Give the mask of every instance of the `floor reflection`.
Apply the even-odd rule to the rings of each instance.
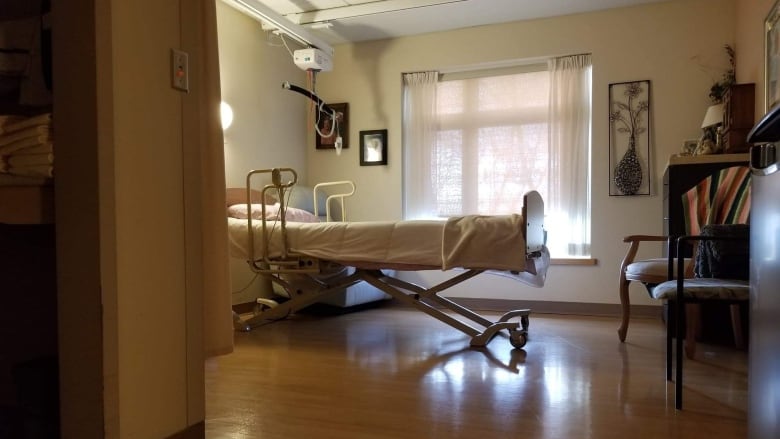
[[[664,333],[662,323],[633,323],[630,343],[620,344],[614,332],[618,320],[572,317],[531,316],[530,338],[524,349],[513,349],[506,334],[499,334],[485,348],[469,348],[470,337],[417,311],[380,309],[329,317],[303,315],[236,335],[236,353],[207,362],[207,437],[272,438],[332,437],[337,438],[517,438],[605,438],[644,437],[709,437],[716,432],[720,438],[745,437],[745,411],[746,381],[739,371],[740,357],[723,367],[708,362],[689,362],[686,368],[687,411],[676,414],[664,377]]]

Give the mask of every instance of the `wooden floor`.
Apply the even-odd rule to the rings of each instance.
[[[625,345],[617,340],[618,318],[542,315],[532,314],[529,343],[522,349],[513,349],[505,335],[499,335],[484,349],[470,349],[468,336],[416,310],[393,304],[337,316],[300,315],[236,335],[235,353],[209,360],[206,365],[207,439],[294,438],[569,438],[746,438],[747,354],[727,347],[698,344],[697,361],[686,362],[684,411],[674,410],[674,385],[665,381],[663,324],[657,320],[633,319]]]

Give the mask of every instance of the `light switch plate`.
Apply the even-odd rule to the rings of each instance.
[[[188,53],[177,49],[172,49],[171,52],[172,78],[172,87],[185,92],[189,92],[188,81],[189,72],[188,67]]]

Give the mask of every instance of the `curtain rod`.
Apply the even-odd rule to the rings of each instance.
[[[500,61],[488,62],[469,65],[454,66],[442,68],[432,68],[428,70],[412,71],[408,71],[402,72],[402,74],[415,73],[423,73],[433,71],[443,74],[469,71],[476,70],[483,70],[514,67],[519,66],[545,63],[551,59],[562,58],[574,56],[589,55],[593,55],[589,51],[580,53],[561,55],[534,57]]]

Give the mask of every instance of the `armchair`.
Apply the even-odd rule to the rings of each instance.
[[[641,282],[647,290],[648,294],[652,297],[652,291],[655,286],[669,280],[669,267],[667,258],[655,258],[636,261],[635,258],[641,242],[659,242],[668,241],[668,236],[644,235],[630,235],[623,239],[623,243],[630,243],[629,248],[621,264],[619,280],[619,290],[622,313],[621,325],[618,330],[619,339],[622,343],[626,339],[630,316],[630,309],[629,286],[631,282]],[[673,264],[673,276],[676,277],[677,264]],[[684,260],[686,267],[690,267],[690,258]],[[686,273],[687,278],[693,273]]]
[[[748,222],[750,207],[750,169],[746,166],[733,166],[714,172],[702,180],[682,196],[682,208],[687,235],[699,235],[704,224],[743,224]],[[669,261],[665,258],[659,258],[634,261],[641,242],[656,242],[669,240],[669,255],[681,254],[675,252],[676,237],[644,235],[632,235],[624,238],[622,242],[631,243],[621,265],[619,283],[619,291],[622,308],[622,318],[618,333],[620,341],[625,342],[630,314],[629,283],[635,281],[643,283],[651,297],[655,297],[654,290],[657,285],[671,279],[693,277],[693,265],[690,258]],[[697,305],[693,304],[689,308],[689,330],[694,331],[699,325]],[[695,346],[692,341],[688,346],[687,352],[692,358]],[[684,276],[678,276],[679,269]]]

